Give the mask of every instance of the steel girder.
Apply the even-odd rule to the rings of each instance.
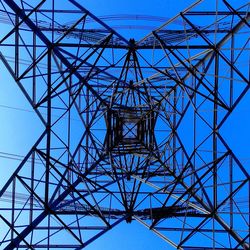
[[[204,11],[207,2],[199,1],[139,41],[126,39],[87,10],[78,1],[36,1],[32,2],[1,0],[1,12],[8,16],[8,25],[0,38],[1,60],[33,108],[44,127],[44,131],[1,190],[0,222],[2,227],[0,244],[2,249],[13,249],[22,248],[31,249],[42,248],[46,249],[63,248],[82,249],[122,221],[129,223],[137,221],[155,233],[176,249],[249,249],[249,191],[250,182],[247,167],[232,149],[223,129],[239,104],[244,100],[249,89],[249,3],[238,8],[223,0],[214,10]],[[184,24],[176,27],[177,20]]]

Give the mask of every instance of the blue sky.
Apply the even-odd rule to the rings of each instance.
[[[43,126],[16,84],[7,71],[2,63],[0,63],[0,120],[1,124],[0,137],[0,166],[1,170],[0,189],[5,182],[18,165],[23,156],[28,152],[43,130]],[[171,18],[194,2],[195,1],[178,0],[162,1],[156,0],[153,2],[148,0],[142,1],[137,0],[119,1],[110,0],[104,1],[100,0],[96,1],[86,0],[83,6],[89,10],[97,16],[126,14],[141,15],[147,15]],[[133,221],[131,225],[124,222],[106,234],[86,248],[87,250],[102,249],[107,249],[111,250],[120,249],[154,250],[169,249],[167,244],[162,240],[137,222]],[[228,121],[223,127],[222,134],[230,146],[240,159],[248,164],[250,151],[249,143],[250,139],[249,126],[250,119],[249,117],[250,107],[249,103],[250,97],[248,93]],[[149,33],[149,29],[143,29],[142,31],[125,29],[117,29],[122,35],[128,39],[132,37],[140,38]],[[161,24],[160,22],[148,22],[146,23],[139,21],[139,25],[157,26]],[[106,22],[110,25],[120,25],[120,23],[116,23]],[[80,121],[76,119],[74,122],[77,125]],[[237,1],[237,4],[243,3],[246,1]],[[1,152],[5,153],[1,157]],[[127,24],[124,21],[123,25]]]

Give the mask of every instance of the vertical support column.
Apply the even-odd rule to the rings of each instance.
[[[230,109],[233,105],[233,101],[234,95],[233,96],[234,89],[233,85],[234,83],[233,78],[234,80],[234,71],[231,66],[230,69],[230,99],[229,103],[230,105]],[[230,154],[229,163],[229,170],[230,188],[230,193],[234,192],[233,191],[233,160],[231,155]],[[233,198],[234,197],[230,196],[230,229],[232,229],[234,224],[233,221]],[[234,63],[234,33],[232,33],[231,40],[231,57],[230,59],[231,63]]]
[[[173,152],[170,153],[173,153],[176,149],[176,111],[174,110],[178,110],[177,105],[177,88],[174,88],[174,94],[173,98],[174,98],[173,104],[174,108],[173,117],[173,130],[174,128],[173,135]],[[173,158],[172,156],[173,162],[172,161],[173,166],[173,171],[175,174],[176,170],[176,156],[174,156]],[[184,96],[180,97],[183,98],[183,97]]]
[[[12,209],[11,220],[11,224],[14,229],[15,219],[15,197],[16,193],[15,195],[16,191],[16,177],[13,181],[12,186]],[[14,238],[14,230],[11,230],[11,240],[15,239]]]
[[[217,52],[215,52],[215,63],[214,68],[215,66],[214,73],[214,96],[213,115],[213,161],[215,162],[217,159],[217,132],[218,110],[217,112],[218,107],[217,103],[218,93],[218,82],[219,62],[219,56]],[[218,198],[217,195],[218,195],[217,190],[217,167],[216,165],[213,169],[213,209],[216,210],[217,208],[217,202]],[[213,239],[214,239],[213,243],[213,247],[215,247],[215,226],[214,222],[215,222],[213,219]]]
[[[31,178],[31,182],[30,184],[31,190],[34,190],[35,186],[35,180],[34,182],[35,176],[35,151],[33,151],[31,155],[31,172],[30,174]],[[33,217],[34,201],[34,195],[32,192],[30,195],[30,203],[29,220],[29,224],[31,224],[33,220],[34,215]],[[31,232],[30,243],[32,243],[33,239],[33,231]]]
[[[33,70],[32,85],[32,99],[34,105],[36,102],[36,67],[33,67],[32,72]],[[32,56],[33,64],[35,63],[36,59],[36,35],[34,31],[33,33],[33,47]]]
[[[217,157],[217,131],[218,111],[217,99],[218,97],[218,80],[219,62],[219,57],[218,53],[216,53],[215,58],[215,70],[214,89],[214,101],[213,120],[213,161],[216,161]],[[213,179],[214,183],[214,209],[216,209],[217,205],[217,167],[215,167],[214,170],[214,175]]]
[[[90,111],[91,106],[88,105],[90,105],[89,98],[89,94],[90,94],[88,89],[86,89],[86,99],[85,97],[86,103],[86,107],[88,107],[88,110],[86,110],[86,131],[87,129],[86,134],[86,147],[88,150],[89,146],[89,135],[90,131],[89,124],[89,117],[90,113],[91,109]],[[85,170],[88,171],[89,158],[89,154],[86,154],[85,161],[86,162],[85,166]]]
[[[19,19],[18,15],[15,15],[15,30],[16,28],[15,33],[15,75],[17,79],[19,76],[19,28],[18,23],[19,25]]]
[[[49,48],[47,62],[47,93],[48,97],[47,102],[47,116],[46,131],[47,135],[46,150],[46,163],[45,182],[45,205],[48,205],[49,197],[49,182],[50,162],[50,158],[51,138],[51,94],[51,48]]]
[[[193,121],[194,126],[193,133],[193,149],[196,151],[196,143],[197,137],[196,139],[197,133],[197,116],[196,109],[197,97],[195,91],[194,93],[193,100],[194,110],[193,116],[194,114]],[[196,171],[196,152],[195,153],[194,151],[193,158],[193,171]],[[193,86],[195,86],[192,88],[196,89],[197,87],[196,80],[192,75]],[[192,186],[195,182],[195,178],[194,174],[192,174],[191,179],[191,184]],[[202,72],[204,70],[203,66],[202,68]],[[203,196],[203,191],[202,194]]]
[[[68,115],[67,124],[68,128],[67,133],[67,151],[68,149],[67,158],[67,162],[69,163],[71,160],[70,152],[71,148],[71,116],[71,94],[69,94],[68,99],[68,108],[67,106],[68,113],[67,111]],[[67,176],[68,182],[71,183],[72,183],[72,176],[71,171],[68,171]],[[72,75],[71,77],[70,75],[69,80],[67,85],[69,89],[71,89],[72,83]]]

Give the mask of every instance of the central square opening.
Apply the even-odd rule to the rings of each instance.
[[[141,154],[146,154],[155,147],[154,132],[155,116],[153,111],[148,111],[150,110],[146,109],[122,110],[124,109],[116,110],[109,110],[106,117],[107,131],[105,142],[106,149],[113,152],[122,152],[130,154],[136,153]]]
[[[133,139],[133,138],[136,139],[137,137],[137,124],[135,122],[127,121],[123,124],[123,136],[124,138]]]

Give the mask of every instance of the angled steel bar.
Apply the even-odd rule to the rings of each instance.
[[[86,13],[92,18],[99,23],[108,30],[112,33],[114,34],[127,44],[130,45],[130,42],[128,41],[113,29],[106,24],[94,15],[91,13],[81,5],[77,2],[74,0],[69,0],[69,1],[82,11]]]
[[[250,83],[249,79],[246,78],[227,58],[222,54],[217,46],[213,45],[211,41],[205,36],[202,33],[189,19],[185,17],[185,15],[181,13],[182,18],[194,29],[199,36],[203,38],[204,41],[211,46],[212,46],[214,51],[227,63],[229,67],[233,69],[243,80],[245,82],[249,85]],[[242,20],[239,22],[237,26],[243,23],[244,25],[245,23],[245,21],[250,19],[250,15],[248,12],[246,19],[247,20],[242,21]]]
[[[30,97],[26,91],[23,87],[19,80],[16,78],[15,73],[12,69],[11,67],[2,53],[0,51],[0,58],[11,75],[18,85],[19,87],[20,88],[27,99],[28,101],[34,109],[34,110],[43,124],[44,125],[46,126],[46,122],[42,115],[39,111],[40,110],[38,110],[34,108],[35,106],[34,102]]]
[[[53,51],[54,53],[61,61],[67,68],[71,68],[71,64],[61,53],[56,47],[53,47],[53,45],[49,40],[40,30],[26,15],[22,9],[12,0],[4,0],[5,3],[22,19],[32,31],[34,31],[36,34],[44,43],[48,48],[53,48]],[[75,72],[75,76],[82,82],[84,83],[84,84],[103,104],[106,105],[106,103],[104,99],[91,87],[79,73]]]
[[[22,237],[11,223],[5,218],[1,215],[0,216],[0,217],[2,220],[3,221],[6,223],[13,232],[14,233],[20,237],[26,245],[26,247],[30,248],[31,249],[35,249],[23,238]]]
[[[250,24],[248,23],[247,18],[243,18],[242,15],[244,15],[247,13],[238,11],[236,9],[232,7],[232,6],[228,1],[224,0],[223,1],[224,3],[233,14],[233,15],[237,15],[241,20],[246,25],[250,28]]]
[[[221,132],[229,117],[247,95],[250,85],[246,75],[248,68],[235,67],[247,53],[248,40],[241,48],[237,48],[237,33],[245,38],[247,34],[238,31],[248,26],[249,13],[242,8],[236,9],[227,1],[223,0],[225,10],[205,11],[192,11],[202,0],[198,1],[138,42],[126,39],[74,0],[64,1],[69,10],[56,9],[55,0],[51,0],[51,9],[42,9],[44,1],[32,8],[31,3],[2,0],[3,13],[7,13],[10,30],[2,41],[2,48],[13,49],[14,57],[0,55],[1,59],[44,124],[45,130],[0,192],[0,199],[9,202],[10,206],[0,208],[2,218],[6,212],[11,220],[5,222],[8,231],[0,243],[7,249],[25,248],[58,249],[66,248],[83,249],[122,221],[129,223],[135,220],[143,224],[176,249],[191,249],[190,242],[201,234],[205,238],[204,249],[249,249],[249,201],[245,207],[241,203],[241,195],[249,192],[250,183],[247,168],[232,150]],[[63,230],[68,230],[76,243],[58,244],[53,236],[58,237]],[[199,16],[209,15],[212,23],[206,27],[198,26]],[[58,19],[60,13],[70,14],[75,21],[68,25]],[[95,235],[85,242],[81,230],[94,230]],[[216,46],[209,39],[218,25]],[[168,25],[174,25],[180,20],[185,22],[183,30]],[[93,215],[93,221],[98,223],[89,226],[83,221]],[[219,76],[224,64],[230,77]],[[89,20],[101,29],[87,28]],[[224,19],[231,22],[224,28],[219,26]],[[28,216],[28,223],[20,222],[21,215]],[[32,59],[26,61],[21,58],[22,52]],[[169,239],[165,231],[179,236]],[[73,121],[75,114],[80,123],[76,125]],[[25,31],[31,35],[25,42]],[[192,24],[191,18],[197,19],[197,25]],[[53,217],[62,224],[54,224]],[[17,192],[20,187],[26,194]],[[42,236],[37,238],[36,233],[40,231]],[[236,229],[241,222],[242,229]],[[238,81],[245,86],[237,86]],[[224,94],[223,87],[229,92]],[[223,188],[228,191],[221,194]],[[42,114],[43,107],[47,114]],[[219,83],[225,79],[226,84]],[[170,224],[176,220],[178,224]],[[147,220],[152,222],[149,227]],[[14,38],[9,43],[8,38]],[[43,81],[42,87],[39,80]],[[238,181],[237,174],[241,177]]]
[[[37,216],[32,222],[32,223],[25,228],[20,234],[21,237],[17,237],[4,249],[9,250],[14,249],[14,248],[19,246],[23,238],[27,237],[36,227],[37,226],[47,217],[49,212],[48,210],[45,210]],[[51,209],[56,208],[60,203],[62,201],[69,195],[72,190],[71,188],[68,188],[58,197],[50,204]],[[106,156],[104,156],[95,162],[84,175],[83,173],[83,177],[88,175],[88,173],[92,171],[103,159]],[[77,187],[82,181],[82,177],[79,177],[72,185],[72,187]]]

